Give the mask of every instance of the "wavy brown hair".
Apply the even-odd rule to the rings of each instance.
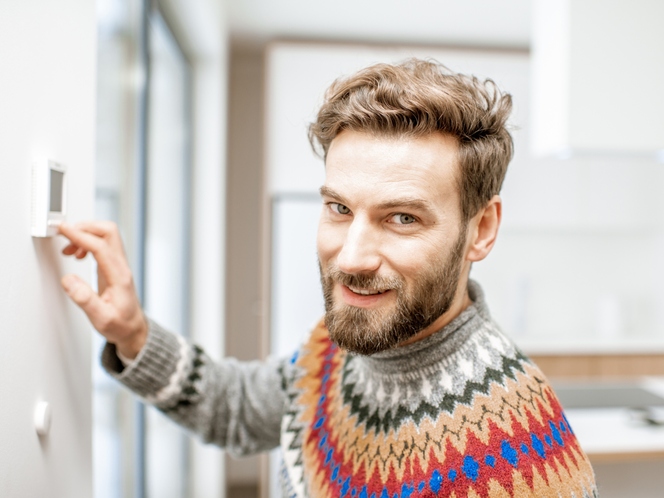
[[[476,77],[452,72],[440,63],[416,59],[410,59],[396,65],[377,64],[364,69],[349,77],[336,80],[327,90],[324,102],[318,113],[316,121],[309,125],[309,139],[315,151],[325,159],[331,143],[338,134],[345,130],[368,132],[380,135],[410,138],[425,136],[434,133],[445,133],[458,139],[460,173],[458,177],[463,221],[469,221],[501,188],[508,164],[513,154],[513,142],[506,124],[512,108],[511,96],[499,90],[491,79],[481,81]]]

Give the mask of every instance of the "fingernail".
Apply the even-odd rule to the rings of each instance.
[[[70,293],[74,291],[78,285],[78,280],[72,275],[66,275],[66,276],[62,278],[62,284],[65,289],[68,293]]]

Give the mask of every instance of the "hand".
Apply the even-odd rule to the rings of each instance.
[[[75,275],[65,275],[60,282],[71,299],[85,312],[95,329],[101,333],[110,343],[115,344],[118,352],[131,360],[137,356],[147,339],[148,326],[137,296],[131,271],[128,264],[118,229],[114,223],[105,221],[90,221],[76,224],[62,224],[59,228],[59,233],[69,239],[70,244],[63,249],[63,254],[82,259],[90,252],[97,261],[98,287],[98,294],[85,282]]]

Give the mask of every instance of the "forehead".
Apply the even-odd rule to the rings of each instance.
[[[458,200],[458,143],[454,137],[441,134],[433,134],[422,137],[402,137],[378,136],[368,133],[352,131],[344,131],[332,141],[326,160],[326,186],[343,195],[358,201],[382,201],[400,197],[419,197],[434,204]]]

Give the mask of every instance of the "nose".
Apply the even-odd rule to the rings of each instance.
[[[370,223],[357,216],[351,223],[347,231],[343,245],[337,256],[337,265],[340,270],[346,273],[353,274],[373,272],[378,270],[381,262],[379,250],[379,235],[376,229],[372,227]]]

